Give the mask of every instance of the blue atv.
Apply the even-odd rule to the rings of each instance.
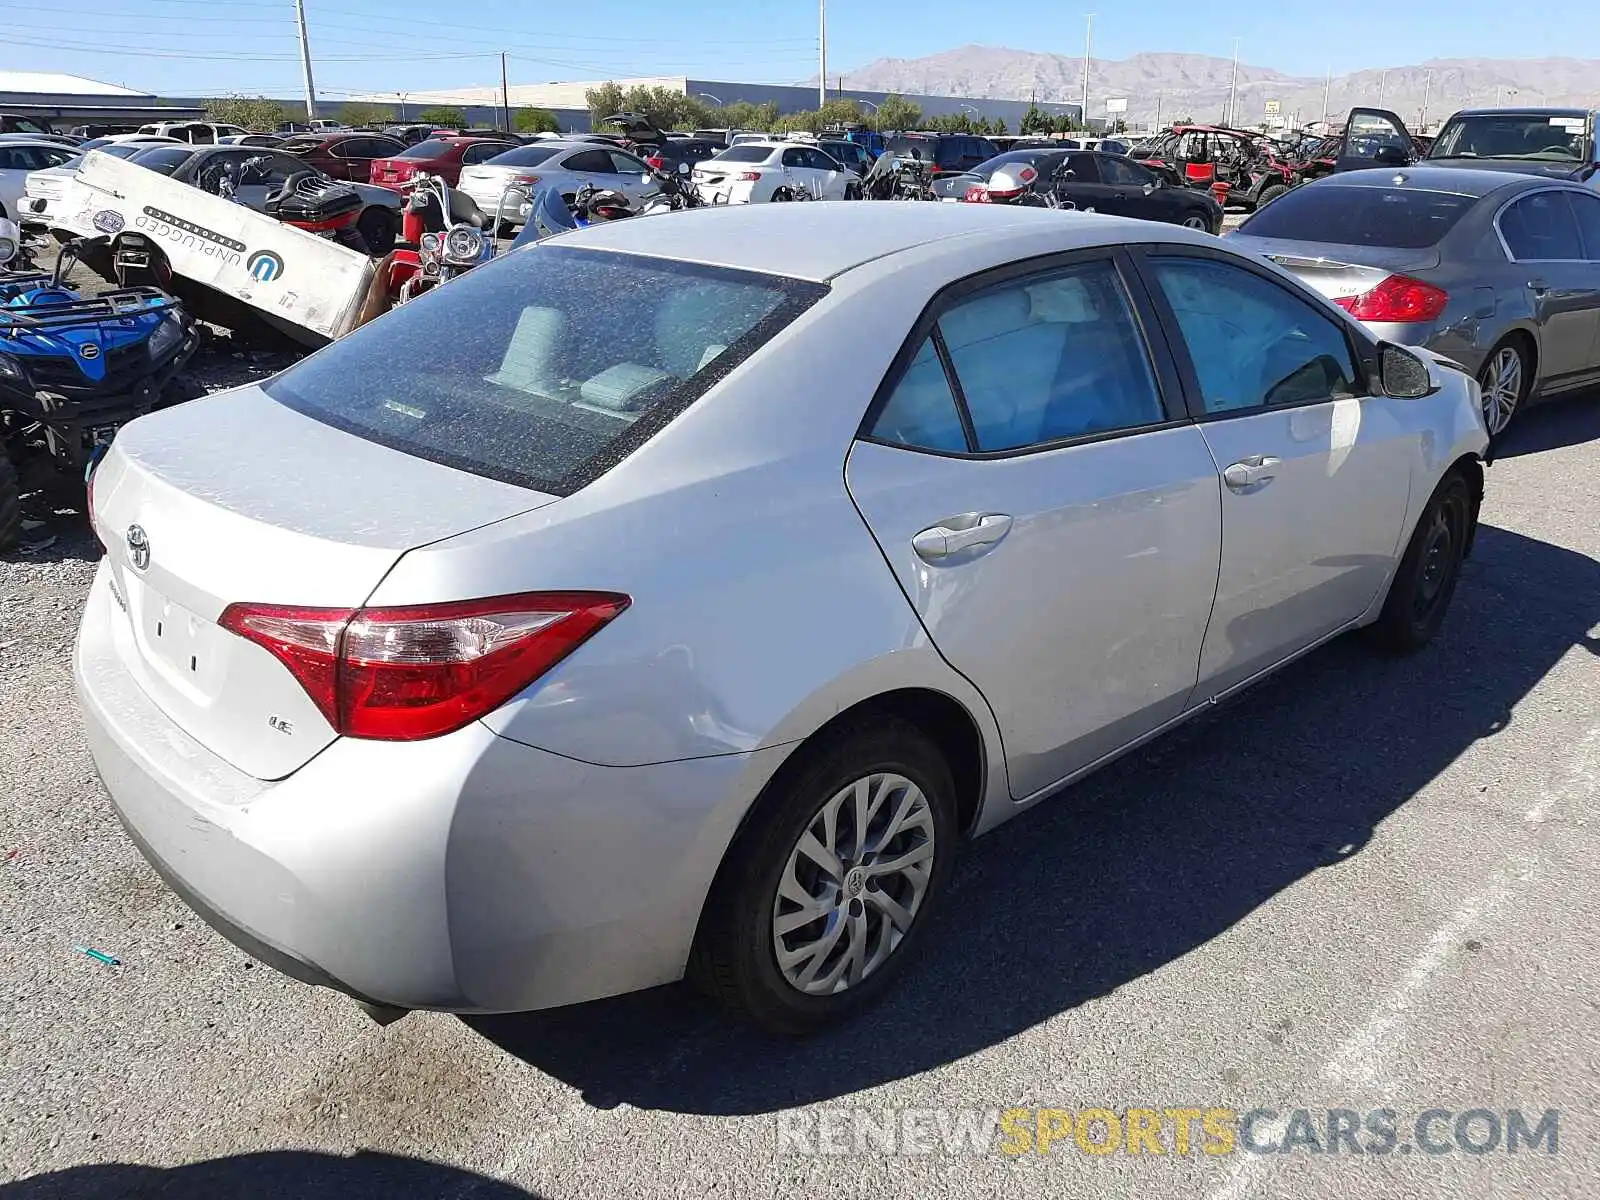
[[[13,224],[0,220],[0,502],[0,552],[9,548],[21,533],[20,493],[46,483],[50,477],[83,479],[86,469],[123,423],[181,398],[168,387],[195,349],[199,337],[194,322],[178,301],[154,287],[124,287],[88,297],[63,285],[63,279],[86,243],[73,241],[62,247],[53,273],[32,270],[32,260]]]

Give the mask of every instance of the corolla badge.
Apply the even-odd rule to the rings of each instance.
[[[126,534],[126,543],[133,567],[142,571],[148,567],[151,555],[148,537],[145,530],[139,524],[133,524],[128,527]]]

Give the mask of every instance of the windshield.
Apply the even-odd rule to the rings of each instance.
[[[1436,245],[1478,200],[1470,196],[1408,188],[1356,187],[1336,185],[1294,188],[1245,221],[1238,232],[1252,237],[1419,250]]]
[[[715,155],[711,162],[755,163],[762,162],[772,155],[773,147],[761,145],[740,145]]]
[[[1583,114],[1555,115],[1544,113],[1486,113],[1453,116],[1437,137],[1427,157],[1433,159],[1473,157],[1484,158],[1511,158],[1579,162],[1586,161],[1587,119]]]
[[[442,157],[449,153],[454,143],[437,139],[431,139],[419,143],[394,156],[401,159],[434,159]]]
[[[511,167],[527,167],[539,165],[555,155],[571,148],[563,145],[529,145],[511,149],[488,160],[484,165]]]
[[[473,473],[564,496],[594,479],[637,447],[825,293],[825,286],[779,277],[631,255],[544,244],[509,254],[369,323],[263,385],[273,399],[352,434]]]

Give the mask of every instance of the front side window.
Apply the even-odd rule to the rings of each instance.
[[[1514,260],[1526,262],[1539,261],[1570,261],[1585,258],[1576,220],[1564,194],[1558,190],[1531,194],[1512,203],[1498,218],[1498,226],[1508,251]]]
[[[1110,154],[1102,154],[1096,161],[1103,179],[1107,184],[1141,187],[1154,182],[1155,176],[1148,169]]]
[[[1174,313],[1200,385],[1205,411],[1213,414],[1350,397],[1357,393],[1359,377],[1347,338],[1336,322],[1287,290],[1244,269],[1211,259],[1172,257],[1150,259],[1159,285]]]
[[[354,435],[463,470],[557,494],[569,494],[626,454],[633,426],[680,412],[715,382],[720,371],[757,349],[826,292],[825,286],[769,275],[553,245],[512,253],[368,324],[278,375],[264,387],[275,400]]]

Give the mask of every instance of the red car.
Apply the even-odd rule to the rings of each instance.
[[[458,185],[462,166],[480,164],[521,144],[507,139],[471,136],[434,136],[389,157],[372,160],[368,182],[390,188],[406,185],[418,171],[440,176],[452,187]]]
[[[283,142],[277,149],[294,155],[334,179],[365,183],[369,181],[372,160],[396,156],[406,150],[405,145],[397,139],[379,134],[356,132],[352,133],[296,135]]]

